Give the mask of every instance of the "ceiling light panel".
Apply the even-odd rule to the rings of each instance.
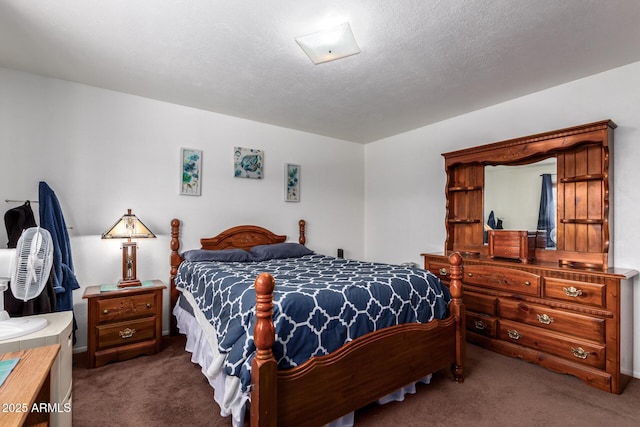
[[[310,58],[314,64],[318,64],[331,61],[360,53],[360,49],[353,35],[352,31],[348,22],[346,22],[331,29],[302,36],[295,38],[298,44]]]

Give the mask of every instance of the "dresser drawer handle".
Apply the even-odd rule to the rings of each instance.
[[[108,309],[104,309],[103,311],[103,315],[104,313],[105,315],[109,313]]]
[[[448,274],[448,270],[445,268],[440,268],[439,271],[440,275],[445,276],[449,275]]]
[[[119,334],[122,339],[125,339],[133,337],[136,331],[135,329],[127,328],[126,329],[119,331]]]
[[[586,359],[589,355],[590,354],[580,347],[576,348],[574,348],[572,347],[571,350],[572,354],[577,358],[582,359]]]
[[[510,338],[514,340],[518,340],[521,338],[521,334],[516,330],[508,330],[507,333],[509,337]]]
[[[152,308],[152,304],[151,303],[147,303],[146,306],[147,310],[148,309]]]
[[[473,277],[473,274],[471,273],[467,273],[468,278],[469,277]]]
[[[483,330],[486,329],[487,325],[486,323],[481,320],[476,320],[474,323],[475,328],[479,330]]]
[[[525,281],[524,284],[526,286],[531,286],[531,282],[529,281]]]
[[[537,317],[539,322],[543,324],[548,325],[554,322],[554,319],[546,314],[538,314]]]
[[[563,286],[563,291],[567,296],[576,298],[582,295],[582,290],[576,288],[572,286],[568,288],[564,287]]]

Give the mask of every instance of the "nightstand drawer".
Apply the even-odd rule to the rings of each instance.
[[[155,339],[155,323],[156,321],[154,317],[137,320],[117,323],[113,323],[96,327],[97,337],[97,350],[101,350],[109,348],[131,344],[142,341]]]
[[[123,320],[155,315],[157,307],[156,293],[143,294],[100,299],[97,302],[97,311],[98,317],[97,322],[102,323],[117,320]]]

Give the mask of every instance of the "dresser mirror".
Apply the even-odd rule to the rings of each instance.
[[[553,213],[552,223],[557,224],[557,181],[557,162],[555,156],[539,161],[522,165],[485,165],[484,170],[484,222],[489,226],[489,218],[494,218],[493,228],[499,229],[536,231],[538,227],[540,210],[543,187],[543,175],[549,175],[551,184],[546,190],[551,192],[551,198],[553,205],[547,210]],[[554,226],[550,233],[546,249],[555,249],[556,231]]]
[[[493,179],[491,169],[495,166],[509,168],[537,168],[547,164],[549,173],[555,176],[554,204],[551,209],[555,228],[547,234],[555,239],[542,248],[536,247],[535,259],[540,262],[553,262],[565,266],[602,269],[612,265],[609,256],[612,211],[611,194],[613,130],[616,126],[612,121],[608,120],[450,152],[444,153],[446,174],[446,231],[445,252],[456,251],[469,256],[487,256],[486,235],[488,217],[492,209],[495,216],[503,219],[503,228],[533,231],[539,228],[536,220],[521,224],[514,221],[532,215],[535,219],[539,210],[541,182],[542,169],[532,173],[539,184],[529,184],[539,190],[524,190],[516,186],[514,177]],[[525,204],[519,200],[512,202],[523,195],[534,204],[526,209],[528,213],[512,212],[513,207]],[[502,188],[497,189],[498,193],[506,193],[505,186],[517,190],[516,195],[494,195],[495,180],[502,182]],[[501,208],[497,198],[508,200],[509,204]],[[550,163],[556,161],[555,167]]]

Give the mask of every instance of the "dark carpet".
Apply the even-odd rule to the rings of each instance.
[[[640,427],[640,379],[633,379],[621,395],[613,395],[590,387],[574,377],[551,372],[540,367],[520,360],[499,355],[469,343],[467,347],[466,380],[463,384],[454,383],[447,371],[436,372],[430,385],[418,385],[416,394],[407,396],[403,402],[396,402],[382,406],[371,405],[356,412],[356,426],[386,427],[435,426],[534,426],[538,427],[567,426],[593,427],[597,426]],[[165,338],[163,351],[153,356],[144,356],[94,369],[86,369],[85,354],[74,354],[73,383],[73,427],[128,426],[231,426],[230,420],[221,417],[211,389],[197,365],[190,362],[190,354],[184,351],[184,337]]]

